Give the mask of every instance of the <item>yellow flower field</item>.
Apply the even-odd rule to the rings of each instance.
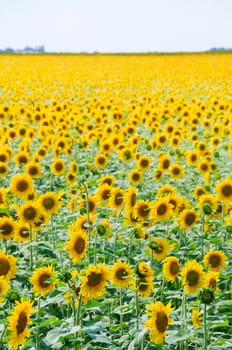
[[[0,305],[0,349],[70,349],[155,350],[231,349],[232,321],[231,317],[232,277],[232,58],[230,53],[203,53],[199,54],[83,55],[15,55],[0,54]]]

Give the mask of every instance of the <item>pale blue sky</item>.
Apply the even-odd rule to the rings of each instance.
[[[0,0],[0,48],[11,47],[18,49],[28,46],[45,45],[46,51],[53,51],[64,52],[68,51],[75,52],[88,51],[111,52],[182,51],[200,51],[209,49],[213,47],[232,47],[232,0]]]

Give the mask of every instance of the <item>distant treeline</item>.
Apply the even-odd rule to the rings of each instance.
[[[3,49],[0,49],[0,53],[45,53],[45,48],[42,44],[41,46],[32,47],[28,46],[22,49],[17,49],[17,50],[10,47],[8,47],[2,50]]]

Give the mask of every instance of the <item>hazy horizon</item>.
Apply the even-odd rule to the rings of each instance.
[[[9,47],[15,50],[21,50],[27,46],[34,47],[44,45],[46,52],[57,53],[150,53],[198,52],[207,51],[213,48],[219,48],[232,49],[232,1],[228,0],[116,0],[44,0],[37,1],[33,0],[0,0],[1,9],[0,18],[0,30],[3,34],[0,38],[0,49],[3,50]]]

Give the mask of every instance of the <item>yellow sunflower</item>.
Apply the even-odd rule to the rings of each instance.
[[[15,230],[16,230],[16,223],[11,217],[3,216],[4,217],[0,217],[0,238],[8,240],[10,240],[13,238]]]
[[[201,320],[200,313],[198,309],[193,309],[192,311],[192,315],[191,319],[194,327],[200,327],[202,323]]]
[[[0,177],[6,177],[9,171],[8,167],[5,163],[1,162],[0,163]]]
[[[170,165],[168,169],[169,173],[169,174],[172,178],[177,180],[181,180],[183,179],[184,171],[183,167],[179,164],[174,164]]]
[[[219,291],[218,282],[219,284],[219,272],[211,270],[205,274],[205,282],[204,287],[206,288],[210,288],[217,292]]]
[[[150,333],[150,338],[152,342],[156,344],[160,344],[164,341],[166,334],[167,329],[170,324],[172,324],[173,320],[169,316],[170,313],[173,309],[170,302],[166,305],[165,306],[162,302],[158,301],[159,302],[152,302],[146,306],[146,312],[150,318],[144,323],[145,327],[149,329]]]
[[[154,288],[153,279],[153,277],[149,276],[147,277],[139,277],[137,282],[138,294],[139,296],[144,297],[149,297],[151,294]]]
[[[131,268],[128,263],[122,261],[118,261],[112,266],[111,271],[111,278],[112,284],[118,287],[119,288],[127,288],[131,287],[131,288],[135,286],[135,282],[133,270]]]
[[[199,151],[187,151],[186,154],[186,164],[192,166],[197,164],[199,160]]]
[[[65,171],[66,167],[64,160],[60,158],[55,158],[52,163],[51,166],[51,171],[54,175],[58,176],[62,175]]]
[[[85,256],[87,248],[88,243],[86,230],[80,229],[76,229],[76,225],[74,223],[74,225],[70,227],[69,233],[70,237],[69,241],[66,243],[65,247],[70,253],[72,260],[76,263],[78,262]]]
[[[33,192],[34,188],[34,184],[32,179],[31,178],[28,174],[23,174],[25,175],[16,175],[11,178],[10,191],[18,196],[23,199],[27,199],[29,194]]]
[[[26,326],[32,323],[32,322],[30,318],[30,314],[36,311],[32,309],[33,302],[29,300],[23,300],[20,302],[16,301],[16,305],[13,310],[11,315],[8,318],[8,329],[10,333],[9,337],[8,342],[10,349],[15,350],[21,345],[24,346],[26,341],[26,339],[30,334],[29,330]]]
[[[190,260],[185,263],[185,264],[181,272],[182,282],[182,283],[184,287],[184,292],[187,294],[195,294],[198,290],[199,288],[203,287],[205,274],[203,271],[203,267],[195,260]]]
[[[232,180],[228,179],[222,181],[216,185],[216,188],[218,199],[226,203],[231,201],[232,199]]]
[[[129,173],[128,177],[130,182],[135,185],[141,183],[143,179],[143,175],[141,171],[142,170],[136,169],[132,169]]]
[[[135,216],[141,220],[148,219],[150,217],[151,213],[151,203],[147,201],[143,200],[140,200],[136,202],[135,208],[134,210]]]
[[[149,157],[145,156],[141,156],[137,161],[137,165],[138,169],[142,170],[143,171],[148,170],[150,168],[151,160]]]
[[[168,195],[176,195],[176,191],[175,187],[171,186],[173,185],[165,184],[158,188],[157,192],[157,196],[160,197],[162,197]]]
[[[101,220],[97,226],[96,225],[97,234],[102,237],[107,238],[112,236],[112,229],[109,221],[105,219],[106,220]]]
[[[99,264],[95,266],[90,265],[87,270],[84,271],[84,276],[81,277],[81,284],[80,288],[81,288],[80,292],[85,298],[90,299],[97,298],[103,295],[106,287],[107,281],[110,278],[109,269],[106,265],[102,264]]]
[[[2,276],[7,279],[11,279],[15,277],[16,271],[16,258],[12,255],[7,255],[0,251],[0,276]]]
[[[118,188],[113,188],[115,189],[112,189],[109,200],[109,205],[111,208],[115,208],[115,209],[119,210],[121,209],[124,202],[124,191],[122,189]]]
[[[180,226],[184,229],[187,229],[193,226],[197,221],[199,216],[198,215],[196,211],[192,209],[184,209],[180,214],[180,223],[179,221]]]
[[[41,215],[41,211],[38,204],[36,202],[32,201],[28,201],[23,205],[19,207],[17,212],[19,217],[24,223],[33,224],[39,221],[40,215]]]
[[[57,193],[53,192],[49,191],[51,192],[47,192],[39,197],[38,202],[40,206],[41,210],[45,215],[49,215],[49,216],[58,212],[60,207],[62,203],[59,199],[59,197]]]
[[[164,261],[162,270],[164,276],[167,281],[174,282],[177,276],[179,275],[180,271],[179,259],[178,258],[173,256],[168,256]]]
[[[27,164],[29,160],[29,156],[28,152],[22,151],[21,151],[16,154],[14,159],[16,164],[17,164],[18,168],[19,167],[26,164],[26,162]]]
[[[97,194],[96,195],[98,200],[104,203],[106,203],[110,197],[111,191],[112,191],[112,187],[106,183],[105,183],[101,185],[100,185],[97,191]]]
[[[132,207],[133,209],[136,203],[136,198],[137,190],[133,187],[129,186],[129,187],[126,192],[125,195],[125,205],[126,211],[128,210],[132,210]]]
[[[152,269],[148,264],[143,261],[141,262],[139,262],[138,266],[137,264],[136,273],[137,273],[139,277],[153,277],[154,273]]]
[[[30,225],[28,223],[24,223],[21,221],[20,220],[17,224],[17,225],[14,236],[15,241],[20,243],[26,241],[28,241],[30,238]]]
[[[207,192],[205,188],[201,186],[196,186],[194,189],[194,190],[193,194],[196,199],[200,199],[201,196],[206,194]]]
[[[46,267],[42,267],[38,268],[35,270],[30,278],[30,282],[32,285],[33,290],[35,291],[35,295],[41,295],[43,296],[54,289],[56,283],[56,279],[55,278],[56,274],[53,270],[51,265]]]
[[[4,295],[6,294],[10,287],[9,282],[10,281],[3,276],[0,276],[0,305],[4,300]]]
[[[169,198],[168,197],[164,197],[159,199],[154,203],[152,210],[152,214],[151,212],[152,217],[155,221],[156,222],[160,221],[164,221],[170,217],[172,215],[173,211],[172,209],[173,205],[169,202]]]
[[[100,185],[107,184],[110,186],[114,185],[115,179],[112,175],[107,174],[107,175],[102,176],[100,179]]]
[[[27,174],[33,178],[36,179],[40,178],[41,174],[41,166],[39,162],[31,161],[26,164],[25,170],[26,174]]]
[[[152,256],[155,260],[160,261],[164,259],[165,259],[169,252],[170,248],[169,242],[164,238],[160,237],[154,237],[149,244],[152,254]]]
[[[102,168],[106,167],[108,163],[108,159],[105,155],[101,153],[102,154],[99,154],[95,157],[94,162],[97,168]]]
[[[226,255],[222,252],[218,250],[213,250],[215,251],[210,251],[205,254],[203,261],[205,265],[209,266],[209,269],[213,271],[219,271],[222,269],[226,267],[226,261],[227,259]]]

